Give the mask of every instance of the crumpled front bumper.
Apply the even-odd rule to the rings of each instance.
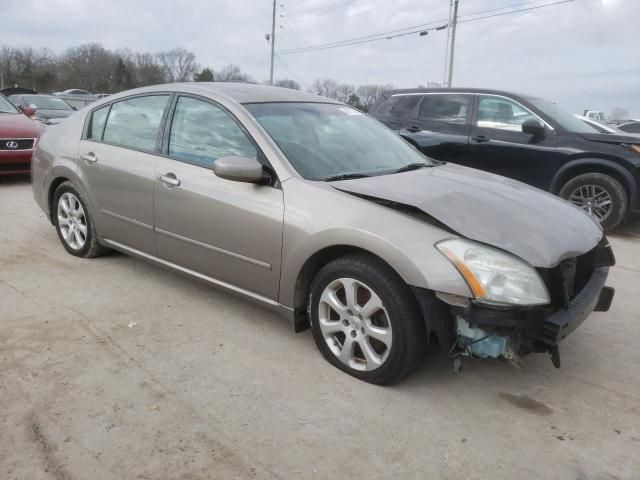
[[[565,260],[553,269],[538,269],[551,295],[551,304],[542,306],[498,309],[467,301],[464,305],[449,303],[449,310],[452,321],[450,329],[445,335],[451,358],[467,355],[486,357],[498,357],[513,358],[535,352],[549,352],[555,366],[560,367],[558,344],[580,326],[592,312],[603,312],[609,310],[615,292],[613,288],[605,286],[610,266],[615,265],[615,258],[607,240],[603,237],[600,243],[591,251],[583,255]],[[439,328],[438,337],[444,332]]]
[[[585,286],[569,303],[567,308],[558,310],[545,318],[529,322],[524,331],[524,335],[531,338],[552,346],[556,345],[585,321],[588,316],[594,311],[608,311],[615,292],[613,288],[605,286],[609,271],[608,267],[595,268],[591,277]]]

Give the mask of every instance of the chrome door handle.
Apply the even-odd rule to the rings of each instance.
[[[168,174],[166,175],[158,175],[158,180],[159,180],[163,183],[173,186],[178,186],[180,185],[180,181],[176,178],[174,174]]]
[[[80,157],[83,160],[90,163],[94,163],[98,160],[96,156],[93,152],[90,152],[86,154],[81,154]]]

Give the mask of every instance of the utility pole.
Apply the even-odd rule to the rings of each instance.
[[[447,78],[449,54],[449,48],[451,36],[451,28],[450,28],[452,20],[453,0],[450,0],[450,6],[448,18],[447,29],[447,39],[445,53],[445,59],[444,64],[442,86],[447,87]]]
[[[447,88],[451,88],[452,84],[453,66],[454,62],[455,40],[456,28],[457,24],[458,6],[459,0],[452,0],[453,15],[449,17],[451,18],[449,27],[450,31],[450,40],[448,43],[448,57],[447,64],[448,68],[446,84]]]
[[[270,40],[271,42],[271,47],[270,70],[270,74],[269,81],[270,85],[273,85],[274,60],[275,48],[275,32],[276,10],[276,0],[273,1],[272,24],[272,28]]]

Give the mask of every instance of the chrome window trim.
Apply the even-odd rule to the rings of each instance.
[[[465,95],[481,97],[482,96],[488,96],[501,98],[512,101],[523,109],[529,112],[551,131],[555,131],[555,129],[547,122],[529,108],[525,106],[520,102],[510,97],[503,95],[491,93],[480,93],[476,92],[472,93],[468,92],[412,92],[408,93],[400,93],[392,94],[391,97],[400,96],[423,95],[421,96],[432,95]],[[477,126],[477,120],[474,126]]]

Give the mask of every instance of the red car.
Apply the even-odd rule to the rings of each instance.
[[[35,112],[29,112],[27,107],[23,113],[10,103],[4,96],[0,94],[0,175],[9,174],[22,174],[30,172],[30,164],[33,150],[38,139],[44,131],[44,127],[38,122],[28,117]]]

